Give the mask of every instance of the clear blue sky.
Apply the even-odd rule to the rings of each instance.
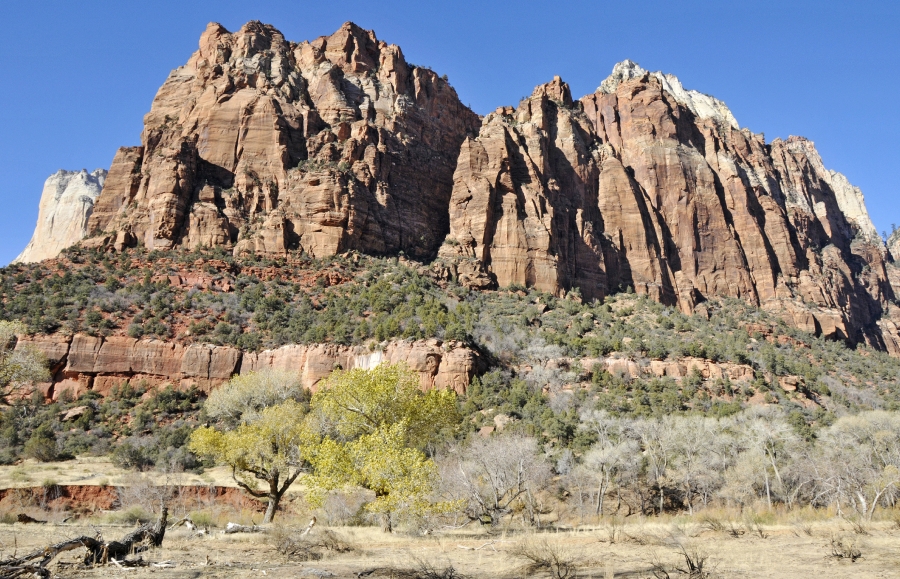
[[[557,2],[292,0],[71,1],[3,0],[0,6],[0,71],[0,195],[3,209],[0,213],[0,264],[8,263],[24,248],[33,230],[43,181],[57,169],[107,168],[118,146],[139,144],[142,118],[168,72],[187,61],[208,21],[217,21],[233,31],[252,18],[273,24],[294,42],[332,33],[347,19],[376,32],[380,39],[400,45],[409,61],[448,75],[462,100],[482,115],[501,105],[511,104],[557,74],[570,83],[576,98],[595,89],[616,62],[630,57],[647,69],[675,73],[686,86],[725,100],[741,124],[771,139],[796,134],[814,140],[827,166],[842,172],[865,193],[868,207],[879,231],[900,220],[897,201],[900,158],[900,3],[893,1],[627,1]]]

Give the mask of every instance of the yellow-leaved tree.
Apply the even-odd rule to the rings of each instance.
[[[308,499],[312,504],[320,504],[329,491],[347,487],[362,487],[375,493],[375,500],[365,506],[368,511],[382,515],[385,528],[390,531],[397,516],[417,516],[450,510],[454,505],[432,500],[437,479],[437,467],[424,451],[459,423],[454,391],[444,390],[420,391],[417,374],[404,365],[382,364],[371,370],[356,369],[334,372],[312,399],[310,406],[323,439],[306,450],[314,473],[303,480],[309,490]]]
[[[236,377],[211,394],[206,404],[207,412],[219,421],[216,427],[207,426],[196,429],[190,436],[189,449],[196,454],[231,467],[233,477],[237,484],[252,496],[269,500],[263,523],[271,522],[284,494],[301,473],[308,470],[310,465],[305,453],[316,446],[318,435],[309,427],[305,418],[309,409],[303,400],[306,394],[294,373],[275,371],[265,371]]]

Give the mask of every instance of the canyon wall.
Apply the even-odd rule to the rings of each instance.
[[[47,336],[20,336],[16,349],[33,348],[45,354],[50,366],[53,381],[38,386],[48,399],[57,399],[66,391],[75,398],[90,389],[104,396],[127,381],[136,386],[142,383],[150,388],[170,385],[181,390],[196,387],[207,392],[230,379],[233,375],[272,368],[295,371],[304,386],[312,390],[335,369],[372,368],[383,362],[404,363],[419,374],[422,389],[449,388],[463,395],[472,377],[484,369],[482,356],[458,342],[443,343],[439,340],[397,341],[387,342],[376,349],[328,344],[290,345],[271,350],[246,353],[236,348],[203,344],[186,345],[166,341],[113,336],[104,338],[80,334],[69,337],[58,335]]]
[[[627,287],[689,313],[708,297],[734,297],[781,313],[788,323],[815,334],[869,344],[898,353],[895,324],[900,320],[886,266],[888,255],[865,209],[861,193],[841,174],[825,169],[812,141],[797,137],[766,143],[763,136],[741,128],[722,101],[684,89],[674,76],[647,72],[628,60],[618,65],[596,92],[573,102],[568,86],[557,77],[514,107],[503,107],[485,117],[479,136],[468,138],[462,145],[450,206],[451,231],[439,254],[468,272],[480,271],[499,285],[521,284],[558,294],[578,287],[585,298],[599,298]]]
[[[462,104],[445,77],[406,62],[401,50],[352,23],[311,42],[292,43],[270,25],[252,21],[234,33],[210,23],[188,63],[173,71],[160,89],[145,120],[140,146],[119,149],[88,221],[86,246],[120,249],[136,245],[157,249],[223,246],[235,251],[278,256],[294,250],[323,257],[351,250],[382,256],[403,253],[425,260],[438,255],[449,273],[468,286],[482,288],[520,284],[559,294],[576,288],[589,300],[629,288],[689,313],[709,297],[733,297],[779,313],[791,325],[816,334],[900,353],[898,276],[867,212],[861,192],[839,173],[826,169],[812,141],[796,136],[770,142],[741,126],[723,101],[687,88],[673,75],[646,71],[630,60],[618,64],[595,92],[575,100],[561,78],[540,86],[516,107],[502,107],[481,119]]]
[[[478,116],[461,104],[453,88],[433,71],[407,63],[400,48],[377,39],[375,34],[348,22],[332,35],[299,44],[288,41],[271,26],[252,21],[233,34],[217,24],[210,24],[200,39],[200,47],[187,64],[173,71],[160,89],[144,122],[141,147],[121,148],[112,162],[109,178],[89,223],[90,244],[123,247],[140,244],[150,249],[223,245],[242,251],[276,255],[298,249],[319,257],[354,249],[376,254],[404,252],[414,256],[432,256],[449,229],[446,209],[452,189],[452,176],[461,142],[480,125]]]
[[[58,171],[46,180],[42,191],[37,222],[33,235],[26,247],[14,262],[28,263],[36,262],[55,257],[64,249],[82,240],[86,234],[88,221],[92,213],[95,201],[103,188],[107,174],[106,170],[98,169],[90,173],[85,170],[77,171]]]

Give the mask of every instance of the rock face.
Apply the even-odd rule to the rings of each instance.
[[[512,108],[502,107],[485,118],[479,135],[463,142],[450,203],[451,232],[439,253],[465,271],[490,276],[499,285],[524,284],[557,294],[575,287],[591,299],[627,287],[688,312],[708,297],[734,297],[781,312],[789,323],[814,333],[890,349],[891,331],[879,322],[895,298],[885,267],[886,252],[866,212],[861,193],[840,174],[826,170],[812,142],[796,136],[766,144],[763,136],[741,128],[723,102],[683,88],[674,76],[647,72],[628,60],[619,64],[596,92],[573,102],[567,85],[557,77]]]
[[[145,120],[141,147],[119,149],[89,225],[92,244],[157,248],[233,245],[236,252],[247,251],[276,255],[297,248],[319,257],[353,249],[375,254],[403,252],[417,256],[433,255],[449,229],[446,209],[452,189],[452,176],[461,142],[480,125],[478,116],[461,104],[453,88],[433,71],[407,64],[399,47],[379,41],[373,33],[348,22],[332,35],[297,44],[288,41],[273,27],[252,21],[233,34],[217,24],[210,24],[200,39],[200,47],[187,64],[173,71],[160,89]]]
[[[895,263],[900,262],[900,230],[895,230],[889,237],[887,241],[887,246],[892,258]]]
[[[291,43],[272,27],[252,21],[233,34],[211,23],[200,39],[199,50],[164,82],[145,118],[141,147],[119,149],[88,224],[87,246],[167,248],[221,245],[242,252],[282,255],[294,249],[322,257],[350,250],[442,259],[435,269],[477,289],[518,283],[558,294],[577,288],[588,300],[628,288],[690,313],[708,297],[734,297],[780,313],[789,324],[819,335],[869,344],[900,354],[900,308],[895,307],[900,275],[890,262],[900,250],[896,241],[888,253],[869,218],[861,193],[842,174],[826,169],[812,142],[799,136],[771,141],[742,128],[723,101],[683,87],[678,78],[622,61],[595,92],[575,101],[561,78],[540,86],[516,107],[502,107],[482,120],[461,104],[453,88],[433,71],[407,64],[400,49],[351,23],[311,42]]]
[[[31,263],[55,257],[64,249],[82,240],[86,235],[88,221],[107,176],[107,170],[98,169],[90,173],[85,170],[77,171],[67,171],[61,170],[49,177],[45,182],[40,200],[37,224],[31,240],[14,262]]]
[[[437,339],[412,342],[400,341],[389,342],[382,350],[370,351],[361,347],[349,347],[331,344],[299,345],[284,346],[278,349],[246,354],[241,365],[241,373],[260,370],[264,368],[297,369],[300,373],[304,386],[312,390],[335,369],[340,368],[349,370],[354,368],[371,369],[383,362],[393,364],[404,363],[419,374],[421,387],[426,391],[434,388],[455,390],[459,394],[464,394],[472,377],[483,370],[481,358],[477,353],[457,342],[442,343]]]
[[[150,387],[172,386],[183,390],[195,386],[207,392],[237,374],[269,368],[277,368],[296,371],[305,387],[313,389],[336,368],[372,368],[381,362],[404,363],[419,374],[422,389],[451,388],[463,395],[473,375],[484,370],[483,361],[478,353],[456,342],[443,343],[437,340],[411,342],[403,341],[388,342],[380,351],[370,351],[365,348],[326,344],[292,345],[256,353],[244,353],[235,348],[202,344],[185,345],[157,340],[138,340],[127,337],[115,336],[102,338],[77,333],[73,338],[59,335],[20,337],[15,348],[34,347],[47,355],[54,381],[39,386],[47,398],[57,399],[65,390],[75,397],[90,389],[105,396],[114,388],[128,381],[133,385],[143,383]]]

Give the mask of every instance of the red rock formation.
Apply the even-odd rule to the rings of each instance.
[[[134,386],[141,382],[151,387],[170,385],[183,390],[194,386],[207,391],[225,382],[235,374],[270,368],[278,368],[296,371],[307,388],[314,389],[319,382],[337,368],[372,368],[381,362],[404,363],[419,374],[423,389],[450,388],[463,395],[473,375],[484,369],[478,353],[456,342],[443,343],[437,340],[388,342],[382,350],[371,351],[366,348],[328,344],[292,345],[256,353],[244,353],[231,347],[196,344],[186,346],[173,342],[116,337],[99,338],[77,333],[72,339],[59,335],[49,336],[19,337],[16,348],[33,347],[43,352],[51,362],[53,382],[40,388],[50,398],[56,399],[65,391],[76,397],[90,389],[104,395],[129,380]]]
[[[811,141],[796,137],[766,143],[763,136],[742,128],[722,101],[684,88],[675,76],[647,72],[628,60],[619,64],[596,92],[573,102],[568,86],[557,77],[514,107],[503,107],[486,117],[478,130],[478,117],[460,103],[454,90],[433,72],[407,64],[399,48],[348,22],[331,36],[295,45],[270,26],[252,21],[233,34],[212,23],[202,35],[199,50],[166,80],[146,117],[141,147],[119,150],[90,220],[88,245],[123,247],[138,243],[153,249],[221,245],[275,256],[296,249],[321,257],[352,249],[378,254],[403,252],[420,257],[439,255],[445,259],[434,268],[476,289],[520,283],[558,294],[577,287],[588,300],[628,287],[689,313],[708,297],[734,297],[777,312],[790,324],[820,335],[870,344],[900,354],[900,316],[893,307],[899,277],[866,212],[861,193],[841,175],[825,168]]]
[[[283,255],[288,249],[302,249],[318,257],[356,248],[371,253],[404,252],[422,257],[434,253],[449,228],[446,211],[458,149],[467,133],[477,129],[479,118],[461,103],[451,85],[430,70],[407,64],[399,47],[379,41],[374,34],[348,22],[331,36],[297,44],[288,41],[273,27],[252,21],[233,34],[217,24],[210,24],[200,39],[200,47],[187,64],[173,71],[158,93],[146,118],[141,147],[121,149],[114,159],[108,180],[89,223],[90,244],[124,246],[139,243],[151,248],[235,244],[236,250]]]
[[[538,88],[515,109],[506,106],[485,117],[480,134],[463,142],[450,203],[451,233],[439,252],[442,257],[492,277],[500,285],[523,284],[558,293],[577,287],[585,297],[599,297],[626,286],[688,312],[708,297],[735,297],[782,313],[787,322],[817,334],[890,348],[898,339],[889,319],[881,320],[895,296],[885,266],[886,253],[862,204],[861,195],[842,175],[825,169],[811,141],[795,137],[766,144],[762,136],[741,128],[721,101],[683,89],[675,77],[647,73],[632,63],[630,70],[606,80],[599,90],[573,103],[567,85],[558,78]]]

